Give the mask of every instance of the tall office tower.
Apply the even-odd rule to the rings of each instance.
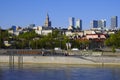
[[[78,19],[76,22],[76,29],[78,29],[82,30],[82,20]]]
[[[102,19],[103,20],[98,20],[98,28],[101,28],[102,29],[106,27],[106,20]]]
[[[73,29],[75,25],[75,19],[76,18],[72,17],[70,18],[69,19],[69,27],[70,25]]]
[[[13,25],[12,28],[13,32],[16,32],[17,28],[17,26]]]
[[[44,26],[47,27],[51,27],[51,21],[49,19],[49,15],[47,14]]]
[[[91,29],[92,28],[98,28],[98,21],[96,20],[94,20],[90,22]]]
[[[111,29],[114,29],[118,27],[118,17],[117,16],[113,16],[112,18],[111,16]]]
[[[31,28],[35,27],[35,24],[29,24],[28,27],[32,27]]]

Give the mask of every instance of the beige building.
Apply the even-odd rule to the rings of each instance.
[[[96,34],[95,31],[89,30],[84,30],[84,35],[89,34]]]
[[[41,33],[43,35],[49,35],[47,34],[52,33],[52,30],[42,30]]]

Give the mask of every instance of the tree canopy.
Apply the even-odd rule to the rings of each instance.
[[[112,47],[114,46],[116,48],[120,48],[120,31],[119,31],[115,34],[110,35],[110,36],[105,42],[106,45]]]

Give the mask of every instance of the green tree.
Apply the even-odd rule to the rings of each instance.
[[[9,41],[9,35],[7,30],[2,30],[0,27],[0,48],[5,48],[4,41]]]
[[[115,53],[116,52],[115,47],[114,45],[112,48],[112,52]]]
[[[17,48],[28,48],[32,45],[33,49],[34,48],[36,47],[33,47],[34,46],[35,46],[37,45],[33,43],[36,43],[32,40],[35,38],[40,36],[36,33],[35,32],[33,29],[32,31],[31,31],[24,33],[20,34],[20,35],[15,37],[16,43]],[[21,42],[22,42],[22,43],[21,44]]]
[[[119,31],[115,34],[110,35],[110,36],[107,40],[106,38],[105,44],[106,46],[110,46],[110,47],[114,46],[116,48],[120,48],[120,31]]]

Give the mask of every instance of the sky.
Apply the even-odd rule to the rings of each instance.
[[[90,29],[90,21],[95,20],[106,19],[108,28],[109,28],[110,24],[110,20],[112,16],[118,16],[118,22],[120,26],[120,19],[119,21],[120,15],[120,0],[0,0],[0,26],[4,29],[10,28],[13,25],[24,27],[30,24],[36,24],[36,26],[43,26],[44,24],[47,13],[49,14],[50,19],[52,22],[52,26],[54,27],[58,27],[67,28],[69,25],[69,20],[67,20],[71,17],[75,17],[75,20],[80,19],[82,19],[83,25],[83,29]]]

